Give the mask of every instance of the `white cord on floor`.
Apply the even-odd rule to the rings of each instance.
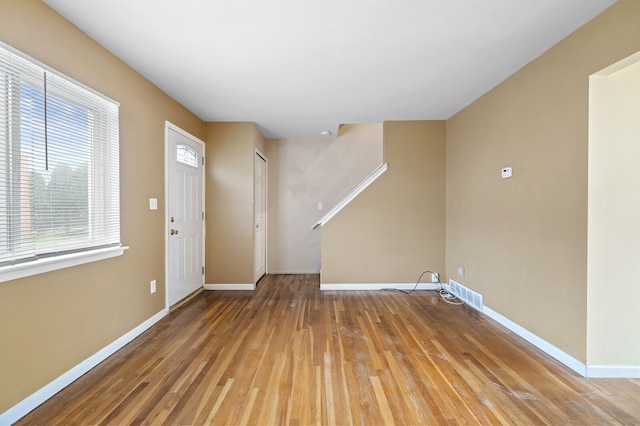
[[[424,270],[420,275],[414,287],[411,291],[404,293],[410,293],[414,292],[417,288],[422,278],[426,273],[430,273],[438,278],[438,284],[441,286],[438,292],[440,296],[443,301],[449,304],[456,305],[462,305],[466,302],[454,294],[444,289],[444,284],[440,280],[440,275],[429,270]]]
[[[456,296],[443,288],[441,288],[438,292],[443,301],[449,304],[456,305],[463,305],[465,302],[461,299]]]

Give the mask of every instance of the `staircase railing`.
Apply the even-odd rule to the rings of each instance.
[[[383,163],[377,168],[360,183],[341,200],[336,204],[323,216],[310,228],[314,229],[325,224],[334,216],[347,205],[359,194],[387,170],[387,163]]]

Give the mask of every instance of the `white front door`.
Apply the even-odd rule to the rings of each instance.
[[[203,163],[204,143],[168,122],[166,126],[166,156],[167,196],[166,216],[167,244],[166,257],[167,273],[167,306],[173,305],[203,286],[204,278],[204,220]]]
[[[254,176],[255,182],[254,195],[255,201],[254,205],[255,213],[255,233],[254,241],[255,245],[254,266],[254,283],[258,281],[266,273],[266,186],[267,170],[265,158],[256,152],[255,159],[255,171]]]

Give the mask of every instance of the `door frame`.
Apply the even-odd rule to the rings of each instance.
[[[253,221],[254,237],[254,254],[253,271],[255,272],[256,268],[255,249],[255,225],[256,227],[255,212],[256,208],[255,201],[255,167],[256,155],[261,157],[265,162],[265,209],[265,275],[268,274],[268,203],[268,160],[266,156],[258,149],[254,147],[254,163],[253,167],[254,171],[254,210],[253,215],[254,223]],[[261,277],[256,280],[254,275],[253,282],[254,280],[254,286]]]
[[[191,141],[201,146],[202,150],[202,158],[205,159],[205,150],[206,146],[204,142],[191,134],[172,123],[167,120],[165,121],[164,144],[164,216],[164,237],[165,253],[164,257],[165,283],[165,308],[169,309],[169,259],[169,232],[170,227],[169,222],[169,175],[168,171],[169,165],[169,131],[172,130],[180,134]],[[205,178],[206,170],[203,163],[202,180],[201,185],[202,191],[201,195],[202,207],[204,213],[206,209],[205,198]],[[206,262],[205,251],[205,245],[206,233],[205,220],[202,220],[202,245],[201,249],[203,261],[203,267]],[[203,273],[202,280],[202,284],[204,287],[205,276]]]

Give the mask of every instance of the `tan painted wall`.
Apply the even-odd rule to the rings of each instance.
[[[382,153],[383,127],[381,123],[372,124],[342,125],[337,137],[329,139],[298,139],[270,140],[268,144],[269,170],[269,189],[268,212],[269,226],[268,269],[269,273],[317,273],[320,260],[320,229],[311,230],[311,226],[382,163]],[[318,211],[317,202],[323,202],[323,210]]]
[[[324,226],[321,231],[322,245],[322,283],[414,283],[424,269],[442,273],[445,266],[445,121],[401,121],[384,123],[384,161],[388,163],[388,170]]]
[[[205,284],[253,284],[254,230],[254,163],[255,147],[264,147],[264,141],[258,134],[255,124],[247,122],[235,123],[206,123],[206,211]]]
[[[447,121],[447,275],[485,295],[486,305],[581,361],[586,362],[587,286],[587,179],[588,81],[589,75],[637,51],[640,47],[640,1],[621,0],[614,5],[475,102]],[[500,167],[514,166],[514,178],[504,180],[500,178]],[[459,277],[456,272],[459,265],[466,268],[465,278]]]
[[[593,365],[640,365],[640,169],[636,166],[640,155],[640,52],[635,55],[632,63],[627,62],[590,78],[589,143],[588,284],[588,304],[587,363]]]
[[[164,281],[164,227],[163,208],[153,212],[148,209],[148,197],[156,197],[160,206],[164,206],[164,121],[168,120],[201,138],[204,134],[204,123],[38,0],[2,0],[0,19],[0,40],[92,88],[120,102],[121,209],[122,241],[131,248],[119,257],[0,284],[0,413],[4,411],[163,309],[165,304]],[[149,295],[149,282],[156,278],[158,291]]]

